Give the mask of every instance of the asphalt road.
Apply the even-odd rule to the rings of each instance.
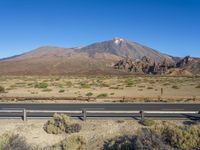
[[[183,103],[76,103],[78,104],[64,103],[55,104],[53,103],[21,103],[0,103],[0,109],[13,108],[24,108],[28,110],[79,110],[86,109],[93,110],[91,109],[98,110],[102,110],[125,111],[135,111],[139,110],[150,111],[155,111],[170,110],[196,111],[200,111],[200,104],[196,104],[188,103],[189,104]]]
[[[111,118],[136,118],[140,117],[140,114],[136,113],[103,113],[103,111],[140,111],[140,110],[147,111],[170,111],[168,112],[175,111],[200,111],[200,104],[182,103],[102,103],[81,103],[73,104],[61,103],[57,104],[41,103],[43,104],[37,103],[39,104],[33,103],[0,103],[0,110],[6,110],[8,109],[12,110],[17,109],[36,110],[51,111],[81,111],[85,109],[89,111],[102,111],[102,113],[87,113],[87,117],[96,118],[106,118],[104,117]],[[159,118],[187,118],[191,119],[200,120],[200,114],[161,114],[157,113],[159,114],[145,114],[146,117]],[[37,112],[28,112],[27,115],[29,117],[50,117],[54,114],[53,113],[45,112],[41,113]],[[20,117],[22,116],[22,112],[12,112],[14,113],[6,112],[0,112],[0,117]],[[73,117],[81,117],[84,115],[80,113],[71,113],[70,115]]]

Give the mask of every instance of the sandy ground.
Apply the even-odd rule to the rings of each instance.
[[[63,139],[69,136],[75,135],[79,135],[83,136],[86,140],[87,144],[87,149],[89,150],[100,149],[104,143],[105,139],[110,139],[117,136],[127,134],[125,135],[133,134],[137,129],[141,127],[141,125],[136,121],[132,120],[128,120],[120,122],[108,120],[87,120],[86,122],[80,121],[77,120],[77,122],[81,123],[82,129],[79,133],[70,134],[70,135],[65,134],[57,135],[48,134],[43,130],[43,126],[46,121],[47,120],[28,120],[28,121],[24,123],[23,121],[17,120],[0,120],[0,135],[6,132],[14,133],[19,135],[24,136],[28,143],[39,147],[42,148],[53,145],[57,143]]]
[[[27,76],[23,77],[19,76],[0,76],[0,86],[2,86],[6,89],[6,93],[0,93],[0,97],[84,97],[88,97],[86,94],[91,91],[92,95],[92,98],[99,102],[104,101],[104,99],[112,101],[116,99],[121,99],[124,97],[127,99],[137,99],[141,100],[148,99],[158,99],[161,97],[166,100],[175,99],[182,99],[196,101],[200,101],[200,77],[137,77],[132,76],[130,77],[120,77],[116,76],[112,77],[106,77],[102,76],[98,77],[82,77],[66,76],[62,77],[50,76],[44,76],[40,77],[32,76]],[[39,83],[44,83],[48,84],[48,88],[36,88],[35,85]],[[97,97],[101,94],[106,94],[105,98]],[[161,89],[163,89],[163,93],[161,95]]]

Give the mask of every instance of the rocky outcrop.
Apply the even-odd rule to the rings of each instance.
[[[179,64],[169,62],[165,59],[160,63],[156,62],[145,56],[140,59],[134,59],[126,58],[121,60],[114,65],[114,68],[117,69],[123,70],[130,73],[143,74],[154,74],[163,75],[167,74],[182,75],[186,74],[187,75],[191,75],[191,73],[185,69],[181,68],[182,67],[177,67]],[[182,61],[184,64],[191,60],[189,60],[190,59],[186,60],[182,60]],[[181,64],[180,64],[181,66],[183,65]]]
[[[198,60],[189,56],[187,56],[185,57],[179,61],[177,62],[176,67],[179,68],[186,67],[188,65],[193,64],[191,63],[196,63]]]

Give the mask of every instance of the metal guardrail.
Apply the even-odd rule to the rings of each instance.
[[[2,109],[1,108],[0,113],[22,113],[21,117],[22,117],[24,121],[26,121],[28,116],[27,117],[27,113],[62,113],[71,114],[69,113],[78,114],[82,114],[82,117],[84,121],[87,119],[87,115],[88,113],[93,114],[99,114],[97,113],[106,114],[112,113],[115,114],[139,114],[142,120],[143,118],[144,120],[145,114],[200,114],[200,111],[142,111],[144,110],[138,111],[114,111],[96,110],[90,110],[85,109],[78,111],[77,110],[73,111],[67,111],[61,110],[63,111],[57,110],[28,110],[23,108],[17,109],[11,109],[7,108],[9,109]]]

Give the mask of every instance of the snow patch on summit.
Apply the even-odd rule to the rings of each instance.
[[[125,40],[121,38],[115,38],[114,37],[113,42],[118,45],[119,44],[123,42]]]

